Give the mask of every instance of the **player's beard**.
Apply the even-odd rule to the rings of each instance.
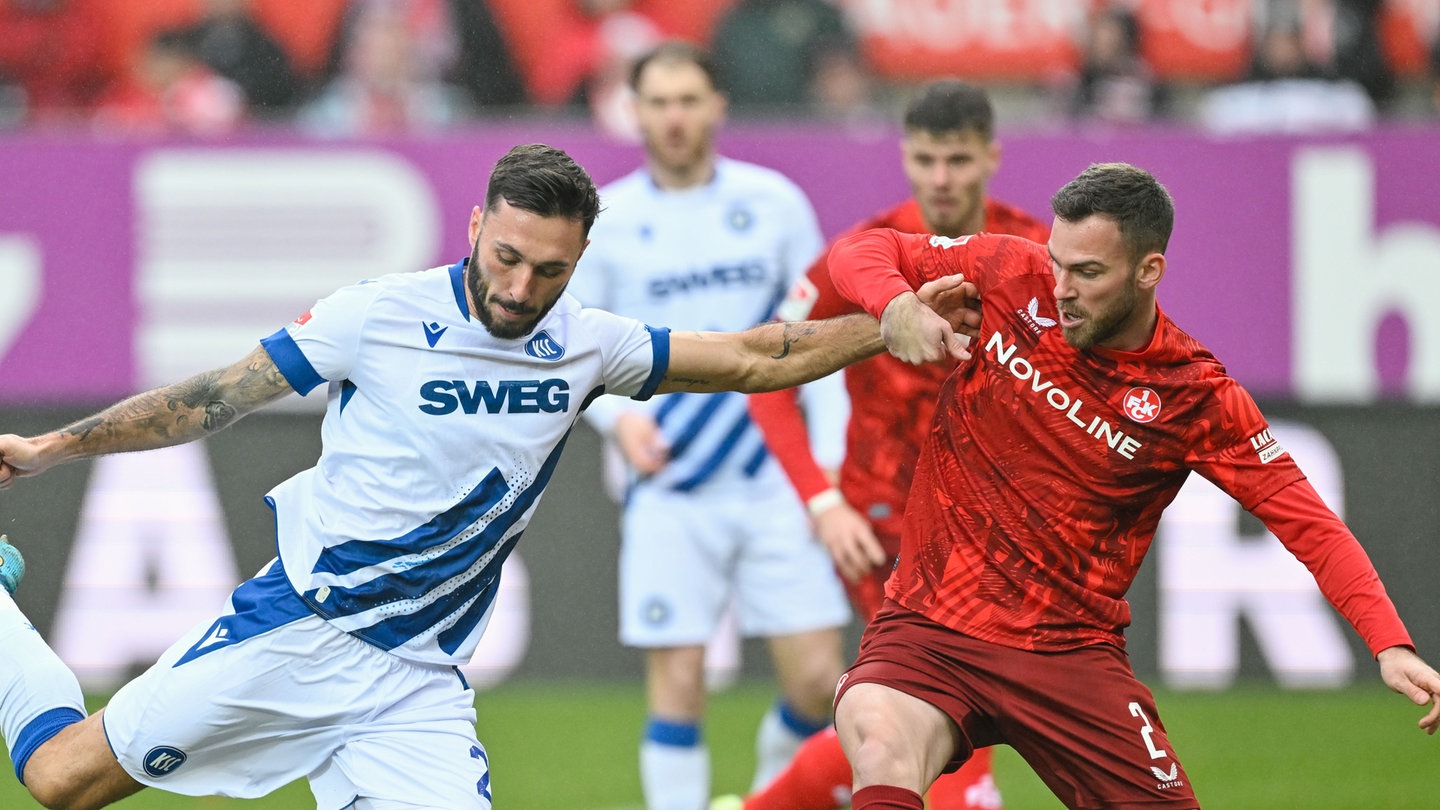
[[[1064,337],[1071,346],[1080,350],[1086,350],[1113,337],[1133,315],[1137,304],[1138,297],[1132,271],[1132,278],[1121,288],[1118,298],[1109,306],[1098,312],[1091,313],[1074,306],[1061,306],[1068,312],[1083,319],[1079,326],[1063,328]]]
[[[470,296],[475,305],[480,322],[492,336],[503,339],[515,339],[527,336],[559,300],[559,294],[542,306],[537,307],[506,300],[497,295],[491,295],[488,280],[478,264],[478,242],[472,253],[468,267],[467,282]],[[534,313],[534,317],[527,321],[501,322],[496,319],[489,308],[492,303],[516,314],[527,314]]]

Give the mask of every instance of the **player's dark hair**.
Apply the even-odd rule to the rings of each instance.
[[[1164,254],[1173,228],[1174,206],[1168,191],[1147,171],[1126,163],[1093,164],[1054,194],[1051,201],[1052,210],[1059,219],[1074,223],[1093,215],[1105,216],[1115,222],[1132,260],[1137,260],[1151,252]]]
[[[906,132],[923,131],[937,136],[954,132],[975,131],[987,142],[994,136],[994,112],[988,94],[979,87],[955,79],[943,79],[927,84],[907,106],[903,118],[903,124]]]
[[[527,144],[514,147],[495,164],[490,176],[485,199],[486,211],[494,211],[502,198],[512,206],[545,217],[562,216],[582,223],[586,237],[601,209],[598,192],[589,174],[564,151],[542,144]]]
[[[630,72],[628,82],[631,90],[638,92],[640,81],[647,67],[652,63],[667,64],[694,64],[704,73],[712,88],[718,90],[722,89],[717,66],[709,53],[695,44],[681,40],[667,40],[641,55],[634,63]]]

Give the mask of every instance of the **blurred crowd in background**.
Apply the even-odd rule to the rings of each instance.
[[[1440,0],[303,0],[0,0],[0,129],[76,130],[106,134],[217,137],[259,127],[283,126],[335,137],[371,137],[458,127],[521,116],[585,117],[617,137],[633,136],[626,82],[632,59],[664,38],[683,38],[710,47],[721,69],[733,117],[890,121],[912,87],[937,76],[956,76],[987,86],[1008,126],[1125,126],[1158,121],[1202,126],[1221,133],[1355,131],[1386,120],[1431,120],[1440,115]]]

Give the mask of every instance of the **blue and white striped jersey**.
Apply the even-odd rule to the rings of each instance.
[[[328,381],[328,404],[322,427],[323,449],[317,464],[275,487],[266,498],[276,512],[279,553],[291,585],[315,612],[341,629],[410,661],[446,664],[467,663],[490,617],[503,563],[524,530],[553,471],[568,435],[586,403],[603,392],[648,399],[664,376],[669,358],[669,334],[634,320],[587,308],[565,294],[527,338],[497,339],[470,315],[465,298],[462,261],[454,266],[387,276],[336,291],[300,319],[261,341],[288,381],[301,394]]]
[[[600,189],[604,211],[591,230],[591,239],[568,289],[586,305],[679,329],[738,331],[768,320],[794,281],[802,275],[824,246],[815,213],[801,189],[778,172],[746,162],[717,158],[712,182],[680,191],[657,188],[646,168],[638,170]],[[642,484],[689,492],[704,485],[743,482],[761,472],[779,475],[758,429],[750,422],[745,395],[736,393],[703,394],[676,393],[659,396],[644,404],[614,400],[598,403],[586,416],[604,433],[622,409],[644,408],[655,416],[671,449],[671,463]]]

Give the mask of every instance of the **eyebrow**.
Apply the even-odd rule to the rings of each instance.
[[[1051,250],[1047,249],[1050,257],[1055,264],[1067,270],[1073,270],[1092,267],[1104,270],[1107,266],[1100,261],[1093,259],[1089,259],[1082,261],[1069,264],[1068,265],[1060,261]]]
[[[515,255],[522,260],[527,260],[526,255],[521,251],[510,244],[502,241],[496,240],[495,245],[496,252],[505,251]],[[564,269],[570,266],[570,263],[560,259],[544,262],[534,263],[536,267],[551,267],[559,269]]]

